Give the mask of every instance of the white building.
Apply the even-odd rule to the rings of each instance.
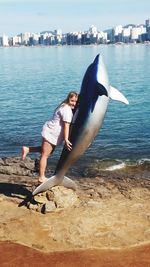
[[[8,36],[4,35],[2,37],[2,46],[9,46],[9,43]]]
[[[101,31],[100,30],[97,34],[98,43],[107,43],[107,37],[108,37],[106,32]]]
[[[13,46],[17,45],[21,45],[22,39],[21,41],[21,36],[14,36],[12,39],[12,44]]]
[[[117,25],[119,26],[114,27],[114,36],[119,36],[117,35],[122,34],[123,29],[122,25]]]
[[[130,42],[131,32],[132,27],[130,26],[128,27],[123,28],[122,33],[122,41],[126,43],[129,43]]]
[[[133,42],[142,40],[141,39],[141,35],[146,33],[146,27],[145,27],[142,25],[135,27],[132,28],[131,33],[131,41]]]
[[[89,28],[89,33],[95,35],[96,35],[98,31],[97,32],[97,27],[93,25]]]
[[[23,33],[19,36],[21,36],[21,42],[23,45],[27,45],[29,43],[29,39],[31,35],[32,34],[28,32],[24,32],[26,33]]]
[[[31,36],[33,39],[33,43],[34,45],[38,45],[39,43],[40,33],[32,33]]]
[[[55,35],[60,36],[62,36],[62,30],[61,29],[57,29],[54,31]]]
[[[123,29],[122,33],[123,37],[130,37],[131,31],[131,27],[127,27],[129,28],[123,28]]]

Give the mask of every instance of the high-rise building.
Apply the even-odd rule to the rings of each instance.
[[[129,43],[130,41],[131,35],[131,31],[132,27],[130,26],[123,28],[122,35],[122,41],[125,43]]]
[[[113,28],[113,37],[112,38],[113,42],[117,43],[118,42],[122,42],[122,33],[123,29],[122,25],[119,25]]]
[[[55,36],[56,35],[62,36],[62,30],[60,29],[56,29],[54,32]]]
[[[17,35],[19,36],[16,36],[12,37],[12,44],[13,46],[17,45],[21,45],[21,36]]]
[[[20,34],[21,38],[21,41],[23,45],[28,45],[29,43],[29,39],[31,35],[31,33],[27,32],[23,33]]]
[[[147,40],[150,41],[150,27],[149,25],[147,32]]]
[[[149,26],[150,28],[150,19],[147,19],[145,22],[146,30]]]
[[[136,41],[141,41],[141,35],[146,33],[146,29],[145,26],[144,28],[142,24],[141,26],[133,27],[131,31],[131,38],[133,42]]]
[[[2,37],[2,45],[5,46],[9,46],[8,36],[4,35]]]
[[[89,29],[89,33],[92,34],[97,34],[97,29],[93,24]]]

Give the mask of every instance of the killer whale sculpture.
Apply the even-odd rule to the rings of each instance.
[[[66,173],[70,167],[85,151],[90,145],[97,134],[102,125],[103,120],[105,115],[110,98],[114,100],[120,101],[126,104],[130,104],[123,94],[119,92],[116,88],[110,86],[106,69],[101,55],[99,53],[93,62],[87,69],[82,82],[80,94],[80,99],[78,109],[78,113],[74,124],[73,124],[69,139],[72,144],[72,150],[68,151],[66,147],[64,147],[56,168],[54,176],[50,178],[45,182],[40,185],[33,191],[32,195],[35,195],[41,192],[45,191],[54,186],[59,185],[63,185],[69,188],[76,189],[76,184],[72,180],[65,176]]]

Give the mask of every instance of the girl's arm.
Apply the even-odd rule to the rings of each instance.
[[[64,122],[64,136],[65,144],[68,150],[71,151],[72,149],[72,145],[70,141],[69,140],[69,135],[70,123],[66,122]]]

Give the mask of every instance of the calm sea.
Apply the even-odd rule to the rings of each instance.
[[[81,158],[85,163],[85,158],[95,163],[103,169],[111,170],[123,168],[126,166],[134,166],[144,169],[148,176],[150,171],[150,88],[150,45],[137,45],[84,46],[58,47],[35,47],[27,48],[23,47],[15,48],[0,48],[0,135],[0,157],[20,156],[21,145],[39,145],[41,142],[41,132],[42,126],[46,120],[48,120],[56,106],[62,101],[70,90],[75,90],[79,92],[83,76],[88,66],[94,59],[98,52],[102,54],[109,76],[110,84],[117,88],[128,98],[130,105],[128,106],[116,101],[110,101],[110,102],[103,125],[98,135],[92,145]],[[58,160],[62,147],[56,149],[52,159]]]

